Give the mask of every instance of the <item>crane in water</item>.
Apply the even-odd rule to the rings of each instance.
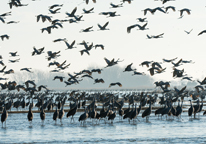
[[[30,103],[29,108],[28,115],[27,116],[28,120],[30,123],[30,125],[33,119],[33,113],[31,109],[32,109],[32,105]]]
[[[3,126],[3,122],[5,122],[5,128],[6,126],[6,120],[8,116],[8,113],[5,106],[4,106],[2,115],[1,116],[2,128]]]

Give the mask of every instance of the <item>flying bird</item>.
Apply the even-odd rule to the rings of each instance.
[[[117,86],[122,87],[122,84],[119,82],[115,82],[117,83],[110,83],[109,88],[112,86],[119,85]]]

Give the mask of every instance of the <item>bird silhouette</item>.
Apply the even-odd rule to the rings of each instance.
[[[110,30],[106,28],[109,23],[110,22],[106,22],[102,27],[99,23],[98,26],[100,29],[101,30]]]

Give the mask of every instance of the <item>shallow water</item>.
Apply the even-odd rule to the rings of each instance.
[[[46,118],[43,126],[40,118],[39,113],[34,113],[34,117],[31,125],[27,119],[27,114],[9,114],[6,123],[6,128],[0,128],[0,143],[98,143],[138,143],[202,143],[206,143],[206,136],[204,132],[206,125],[206,117],[202,116],[202,112],[200,115],[200,119],[189,119],[186,112],[182,114],[182,120],[178,120],[176,117],[174,120],[168,120],[164,117],[165,118],[160,119],[152,113],[149,119],[149,122],[139,116],[138,117],[139,121],[133,122],[132,120],[130,123],[126,120],[120,121],[118,114],[112,125],[110,122],[102,120],[96,123],[96,121],[92,122],[89,118],[84,126],[77,121],[81,113],[77,112],[74,118],[75,122],[71,123],[70,118],[63,117],[63,124],[61,125],[59,119],[56,125],[52,118],[54,113],[46,113]]]

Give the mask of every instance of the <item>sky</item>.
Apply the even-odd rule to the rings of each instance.
[[[118,77],[110,77],[102,87],[93,85],[93,81],[85,79],[85,86],[83,82],[77,86],[67,86],[70,88],[82,88],[86,87],[97,88],[108,88],[109,83],[119,81],[124,83],[123,88],[138,88],[142,85],[153,86],[153,81],[174,81],[177,85],[179,80],[172,77],[172,63],[162,63],[162,67],[166,67],[166,72],[161,74],[157,74],[151,77],[147,67],[138,65],[144,61],[150,61],[163,62],[162,59],[171,59],[177,57],[176,63],[181,58],[184,60],[191,60],[195,62],[194,64],[184,64],[177,69],[184,69],[188,76],[192,76],[194,80],[200,80],[204,79],[206,71],[206,67],[204,67],[205,47],[205,42],[206,34],[197,36],[199,32],[206,29],[205,25],[206,23],[206,1],[200,0],[197,2],[193,0],[182,0],[170,1],[164,4],[160,1],[148,0],[133,0],[129,5],[126,1],[121,8],[111,8],[109,0],[97,0],[96,4],[90,0],[88,5],[82,0],[69,1],[61,0],[56,1],[52,0],[21,0],[22,4],[28,4],[28,6],[9,8],[8,0],[2,0],[0,3],[1,7],[0,14],[11,11],[11,15],[6,17],[4,21],[20,21],[16,24],[8,24],[0,22],[0,35],[7,34],[10,36],[9,40],[0,41],[0,48],[3,61],[7,67],[6,70],[13,69],[16,73],[7,75],[0,74],[0,77],[7,77],[11,80],[15,80],[20,83],[29,79],[34,79],[39,82],[43,79],[51,80],[54,75],[60,75],[67,76],[67,73],[79,72],[84,69],[95,68],[103,68],[106,66],[105,57],[110,60],[114,58],[125,60],[112,68],[106,68],[111,70],[105,70],[105,74],[93,76],[96,78],[101,78],[106,79],[117,72],[112,73],[112,69],[119,70]],[[53,29],[50,35],[46,32],[42,33],[41,29],[45,27],[50,26],[50,22],[47,21],[43,23],[42,21],[37,22],[36,16],[40,14],[52,16],[52,19],[69,19],[65,13],[70,12],[77,6],[76,15],[83,15],[83,21],[76,23],[72,23],[66,22],[62,23],[63,28]],[[72,64],[61,73],[52,73],[48,72],[55,69],[56,66],[48,67],[49,61],[46,59],[47,51],[60,51],[61,56],[54,60],[60,63],[66,60],[66,64]],[[90,55],[85,54],[81,56],[79,51],[85,48],[76,44],[84,41],[95,44],[103,44],[106,49],[94,48],[90,51]],[[139,81],[135,78],[131,76],[132,72],[123,73],[124,68],[133,62],[132,68],[136,68],[138,71],[147,73],[148,81],[143,78]],[[167,14],[162,13],[158,11],[153,15],[150,13],[144,16],[143,10],[147,8],[165,7],[174,6],[176,11],[169,10]],[[128,35],[126,30],[128,26],[135,24],[144,25],[135,19],[146,17],[148,22],[147,26],[148,30],[141,31],[134,27]],[[76,39],[75,45],[77,48],[69,50],[65,50],[66,46],[63,41],[55,43],[52,41],[59,38],[66,38],[69,44]],[[59,13],[55,14],[51,14],[48,7],[54,4],[63,4]],[[37,48],[45,47],[45,53],[37,56],[31,56],[34,46]],[[112,11],[116,11],[120,16],[114,17],[107,17],[98,13]],[[54,87],[66,87],[62,83],[54,81],[46,83],[41,81],[41,83]],[[186,8],[191,9],[191,14],[183,13],[184,16],[179,20],[180,14],[179,10]],[[108,28],[110,30],[100,31],[97,24],[102,25],[109,21]],[[156,35],[164,33],[163,38],[155,39],[147,39],[146,35]],[[30,74],[19,70],[24,67],[31,68],[35,72]],[[89,9],[94,7],[94,13],[88,14],[84,14],[82,8]],[[93,31],[86,33],[80,32],[81,30],[93,25]],[[18,51],[19,57],[11,57],[8,53]],[[12,60],[20,58],[20,61],[16,63],[9,63],[8,60]],[[122,3],[120,0],[112,0],[113,5]],[[189,31],[193,29],[189,35],[183,31]],[[133,85],[130,84],[132,81]]]

